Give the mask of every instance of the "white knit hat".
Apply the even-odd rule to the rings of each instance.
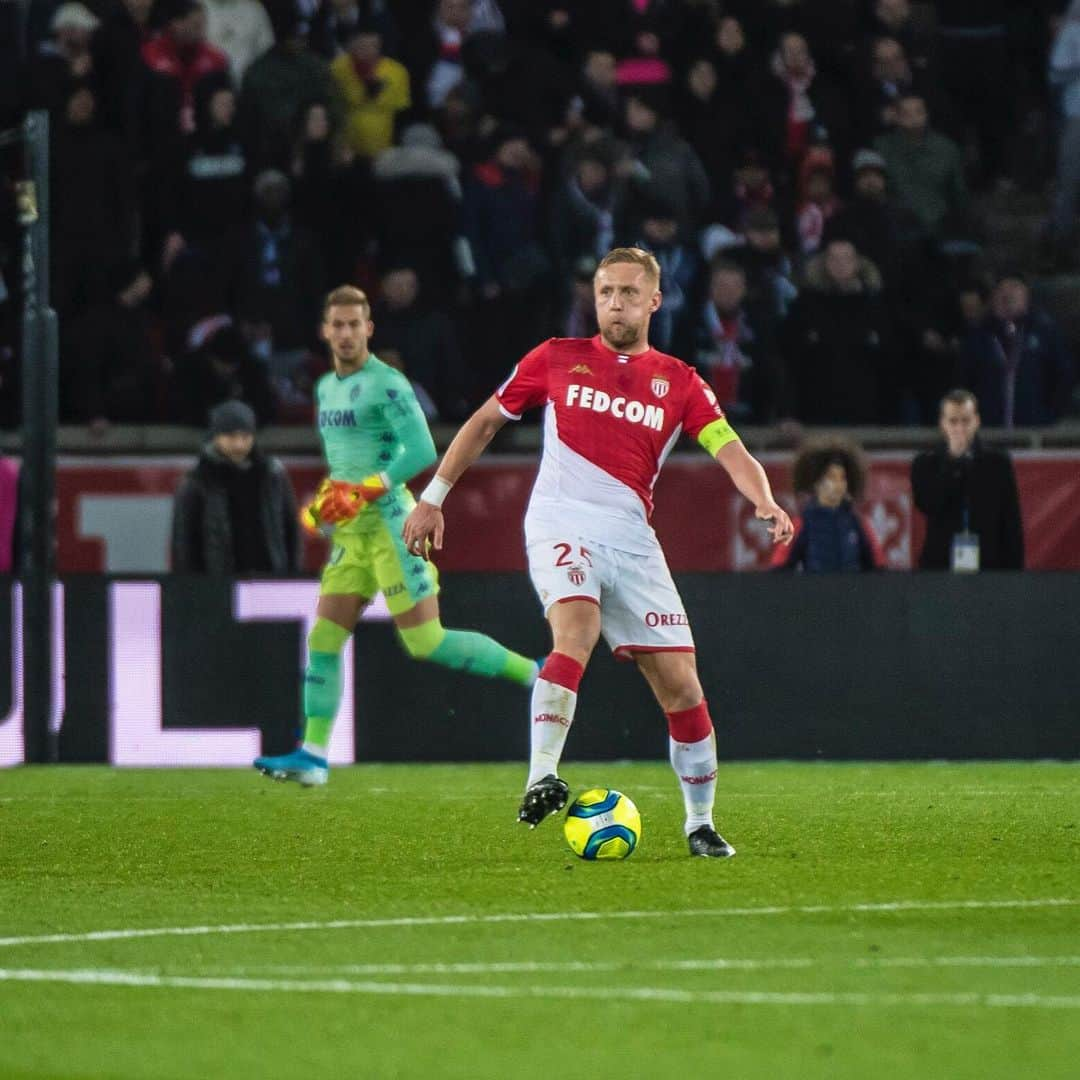
[[[63,29],[78,29],[92,31],[99,27],[100,21],[83,3],[73,2],[67,2],[58,7],[50,22],[50,29],[54,32]]]

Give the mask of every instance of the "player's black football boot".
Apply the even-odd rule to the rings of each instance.
[[[548,774],[530,786],[526,790],[519,809],[518,820],[534,828],[549,815],[556,813],[564,807],[569,795],[569,788],[566,782],[553,774]]]
[[[704,825],[692,832],[688,838],[690,855],[715,858],[724,858],[734,856],[736,852],[734,848],[710,826]]]

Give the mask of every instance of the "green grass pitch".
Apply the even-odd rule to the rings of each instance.
[[[375,766],[336,769],[326,789],[306,791],[243,771],[23,768],[0,773],[0,1078],[116,1078],[509,1078],[513,1077],[788,1078],[1074,1078],[1080,1075],[1080,766],[1064,764],[734,764],[721,767],[716,823],[740,853],[732,861],[691,860],[681,834],[681,798],[667,764],[569,764],[564,772],[573,789],[615,786],[635,799],[644,817],[642,844],[626,863],[584,864],[564,846],[560,817],[531,832],[513,822],[524,771],[521,765]]]

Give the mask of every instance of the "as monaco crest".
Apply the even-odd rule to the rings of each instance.
[[[662,398],[667,395],[670,387],[669,379],[661,376],[654,376],[651,381],[651,389],[653,394],[658,398]]]
[[[586,574],[583,568],[579,566],[573,566],[568,572],[568,578],[575,587],[580,587],[584,582],[586,578]]]

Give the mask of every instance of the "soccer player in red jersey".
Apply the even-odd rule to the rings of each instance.
[[[601,261],[593,283],[600,334],[591,339],[551,339],[526,354],[500,388],[460,429],[402,530],[408,548],[419,554],[442,545],[444,523],[441,505],[455,483],[508,420],[517,420],[528,407],[545,407],[544,451],[524,522],[530,576],[551,627],[554,646],[532,691],[531,764],[518,819],[533,826],[564,806],[570,792],[557,767],[574,714],[579,683],[593,649],[602,634],[617,658],[635,660],[668,720],[670,759],[683,791],[690,854],[712,857],[733,856],[734,850],[717,832],[712,818],[717,768],[715,734],[696,668],[694,643],[685,611],[650,522],[652,490],[661,466],[683,431],[695,439],[723,466],[740,492],[750,500],[776,543],[789,543],[793,530],[788,514],[775,502],[766,475],[729,425],[713,393],[691,366],[648,346],[649,321],[661,305],[660,268],[652,254],[637,248],[616,248]]]

